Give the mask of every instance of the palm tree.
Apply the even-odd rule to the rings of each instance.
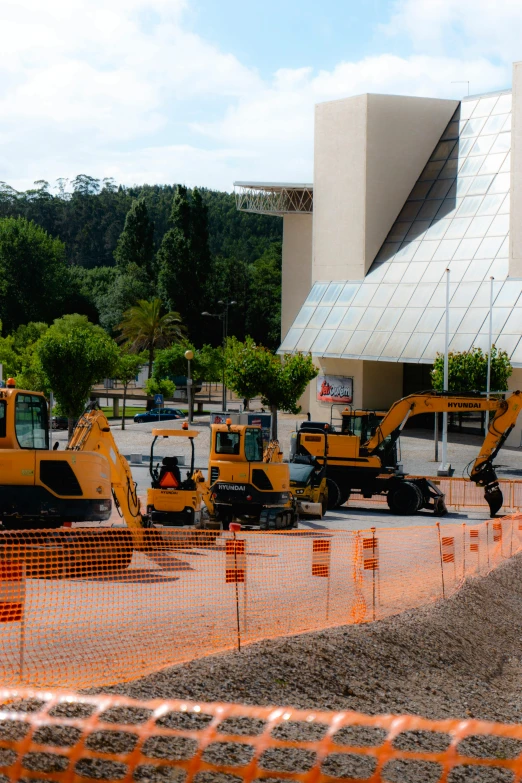
[[[185,331],[179,312],[169,312],[162,316],[161,311],[162,302],[158,297],[151,301],[139,300],[137,304],[124,312],[122,321],[117,328],[121,333],[117,342],[128,342],[131,352],[148,351],[148,377],[151,378],[154,354],[155,348],[164,347],[185,338]]]

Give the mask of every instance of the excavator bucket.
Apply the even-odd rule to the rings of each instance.
[[[498,483],[485,487],[484,497],[490,508],[490,513],[492,518],[496,517],[497,513],[503,505],[503,495]]]

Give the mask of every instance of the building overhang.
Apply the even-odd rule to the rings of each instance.
[[[254,182],[237,181],[233,184],[236,200],[236,206],[238,210],[260,214],[282,216],[286,214],[311,214],[313,210],[313,184],[309,183]]]

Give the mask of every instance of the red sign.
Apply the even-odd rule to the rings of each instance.
[[[312,576],[321,577],[330,577],[330,540],[320,539],[313,539],[312,556]]]
[[[246,541],[241,539],[234,539],[225,541],[225,577],[226,583],[244,583],[246,580]]]
[[[323,375],[317,377],[317,400],[323,402],[348,404],[353,402],[353,378],[338,376]]]

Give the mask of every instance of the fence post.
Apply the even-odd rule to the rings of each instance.
[[[438,521],[436,524],[438,535],[439,544],[440,560],[441,570],[442,592],[442,597],[445,598],[444,572],[443,567],[442,546],[441,537],[440,524]]]
[[[234,550],[235,587],[236,605],[237,631],[237,635],[238,651],[241,651],[241,634],[240,623],[239,600],[239,590],[238,583],[239,577],[237,559],[237,545],[236,532],[241,530],[241,525],[237,523],[231,523],[229,529],[233,532]]]
[[[373,621],[375,621],[376,615],[376,570],[374,567],[372,571],[373,585]],[[371,530],[372,534],[372,550],[375,558],[375,532],[376,528],[372,526]]]
[[[489,571],[489,521],[486,521],[486,542],[487,562],[487,568]]]
[[[512,514],[511,523],[511,529],[510,548],[510,557],[512,557],[513,553],[513,529],[514,519]]]
[[[465,567],[466,563],[466,523],[463,523],[463,580],[465,579],[466,571]]]

